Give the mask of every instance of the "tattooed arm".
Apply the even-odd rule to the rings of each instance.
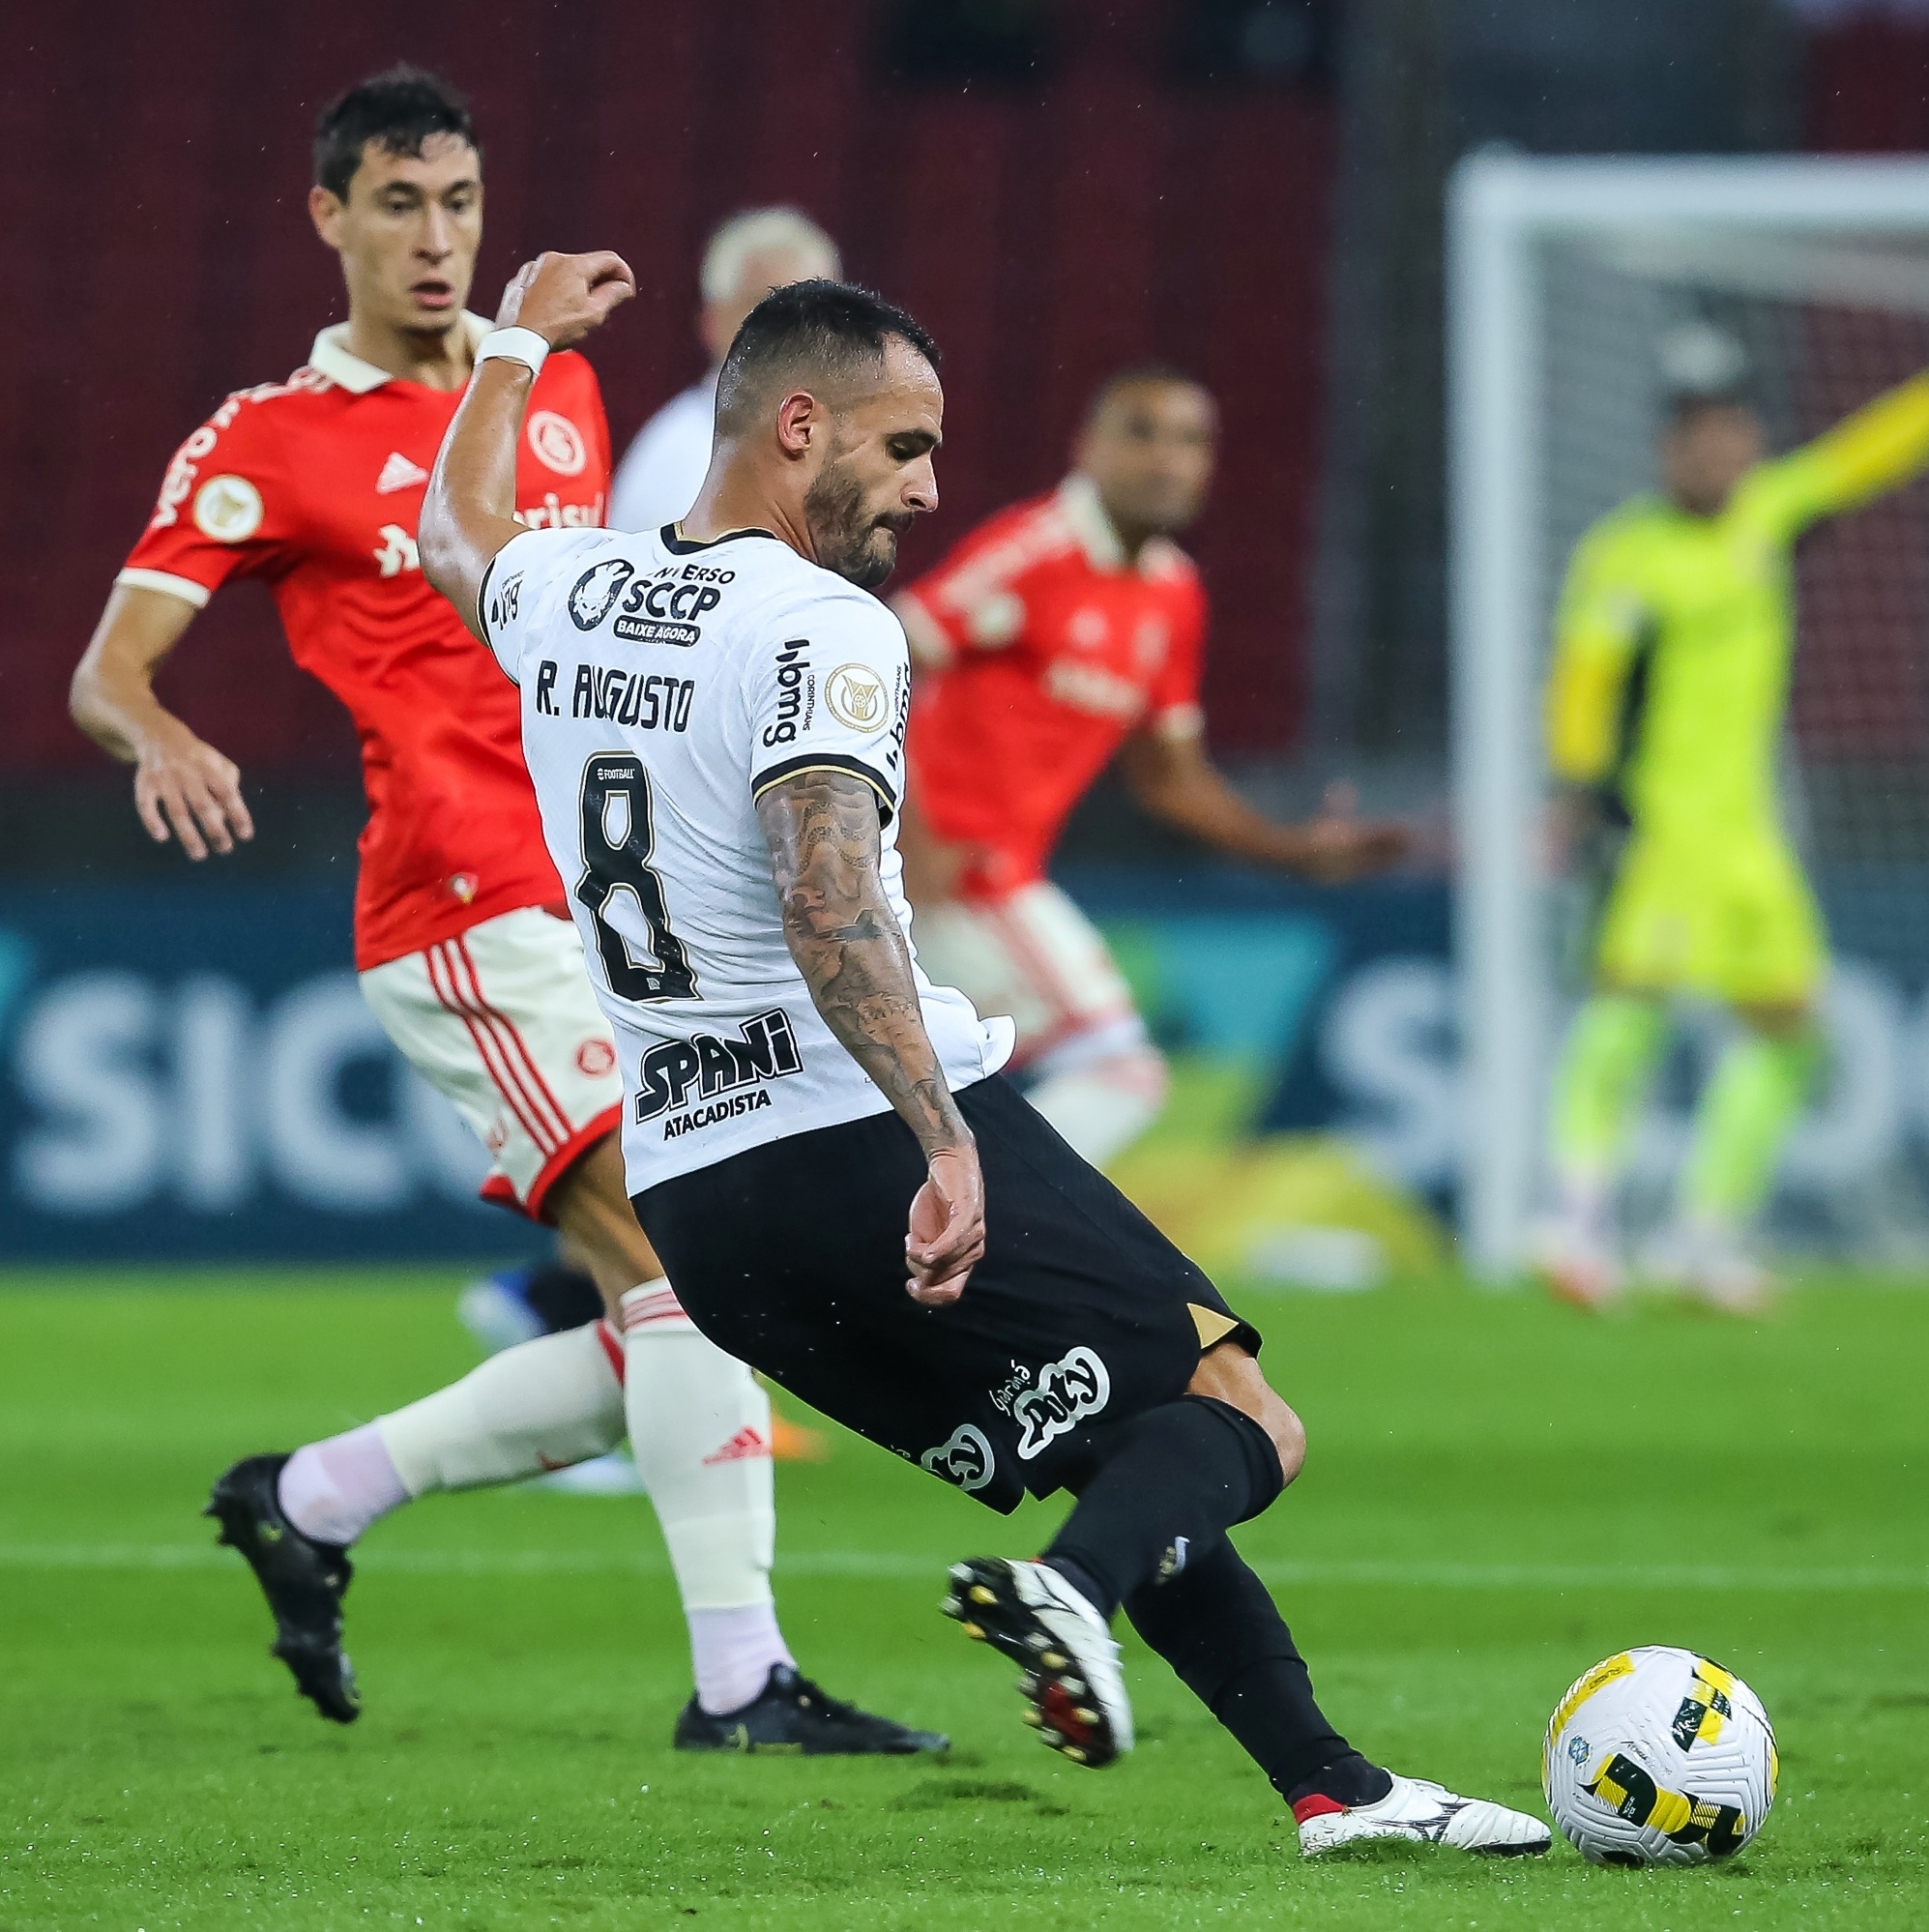
[[[929,1306],[955,1301],[984,1246],[982,1185],[974,1139],[953,1099],[924,1026],[906,943],[881,883],[878,799],[870,785],[844,772],[829,768],[799,773],[763,792],[756,808],[772,856],[787,945],[828,1026],[911,1127],[926,1156],[928,1179],[912,1204],[907,1243],[908,1293]]]

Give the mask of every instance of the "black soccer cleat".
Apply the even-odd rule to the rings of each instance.
[[[975,1641],[985,1642],[1024,1669],[1017,1687],[1025,1702],[1024,1718],[1045,1743],[1074,1763],[1097,1770],[1134,1747],[1133,1722],[1117,1646],[1102,1616],[1058,1572],[1042,1562],[979,1557],[951,1566],[950,1592],[940,1606]]]
[[[298,1688],[325,1718],[347,1725],[360,1715],[360,1700],[352,1665],[342,1650],[341,1604],[353,1573],[345,1547],[309,1538],[289,1522],[278,1504],[278,1479],[288,1456],[263,1453],[233,1464],[215,1483],[203,1514],[220,1522],[219,1542],[237,1549],[250,1566],[274,1614],[278,1634],[270,1652],[288,1665]]]
[[[760,1696],[736,1711],[718,1715],[704,1712],[694,1695],[680,1714],[674,1731],[673,1745],[678,1750],[801,1755],[906,1755],[948,1750],[950,1742],[946,1735],[915,1729],[864,1712],[827,1693],[787,1664],[774,1665]]]

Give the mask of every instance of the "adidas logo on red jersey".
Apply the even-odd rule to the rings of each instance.
[[[746,1425],[717,1450],[702,1459],[704,1466],[715,1466],[734,1461],[769,1457],[772,1452],[770,1445],[753,1425]]]
[[[397,452],[392,452],[382,469],[376,485],[377,493],[391,493],[427,483],[429,472]]]

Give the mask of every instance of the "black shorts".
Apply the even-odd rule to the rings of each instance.
[[[1212,1282],[1000,1077],[992,1076],[956,1097],[977,1139],[986,1188],[986,1249],[956,1303],[925,1309],[907,1296],[904,1248],[910,1204],[925,1178],[925,1163],[912,1132],[892,1112],[775,1141],[643,1191],[633,1205],[685,1307],[706,1335],[820,1410],[1003,1511],[1067,1485],[1077,1487],[1109,1428],[1184,1392],[1203,1349],[1229,1338],[1257,1353],[1260,1336],[1229,1308]]]

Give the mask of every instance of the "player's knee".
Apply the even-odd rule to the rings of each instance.
[[[1290,1485],[1303,1466],[1306,1449],[1305,1429],[1296,1412],[1268,1385],[1255,1358],[1241,1344],[1228,1340],[1203,1355],[1188,1386],[1190,1393],[1209,1396],[1241,1411],[1264,1431],[1278,1456],[1283,1486]]]
[[[1306,1437],[1303,1423],[1292,1408],[1275,1395],[1272,1399],[1271,1413],[1262,1421],[1279,1456],[1282,1473],[1282,1486],[1290,1486],[1303,1467],[1306,1451]]]

